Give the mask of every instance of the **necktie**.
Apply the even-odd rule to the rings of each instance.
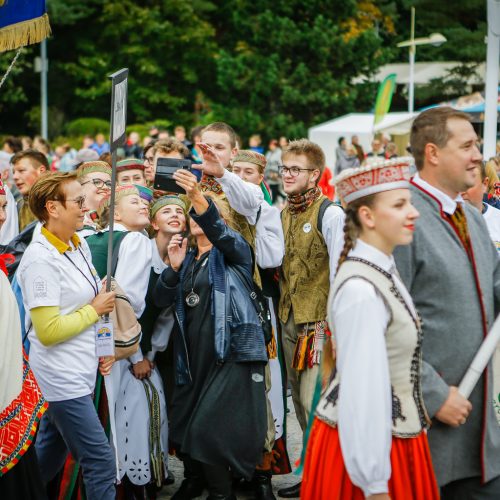
[[[450,217],[451,221],[457,230],[459,234],[460,239],[468,250],[470,246],[470,237],[468,229],[467,221],[463,207],[460,203],[458,203],[454,213]]]

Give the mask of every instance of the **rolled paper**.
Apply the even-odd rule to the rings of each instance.
[[[465,375],[459,385],[458,392],[463,396],[468,399],[488,363],[494,354],[500,339],[500,314],[496,319],[490,331],[481,345]]]

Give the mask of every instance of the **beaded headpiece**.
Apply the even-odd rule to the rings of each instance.
[[[402,157],[389,160],[385,160],[373,163],[367,166],[357,168],[347,169],[343,171],[336,177],[334,182],[336,186],[337,193],[341,199],[348,203],[363,197],[385,191],[396,189],[409,187],[410,173],[410,166],[413,160],[411,157]]]

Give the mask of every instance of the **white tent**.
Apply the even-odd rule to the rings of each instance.
[[[322,148],[325,153],[327,165],[333,170],[335,166],[336,151],[339,137],[345,137],[349,144],[353,135],[358,135],[360,143],[366,152],[371,150],[371,142],[375,133],[383,133],[396,136],[408,134],[414,119],[419,113],[396,112],[394,113],[388,113],[381,122],[374,127],[374,115],[370,113],[352,113],[318,125],[309,129],[308,135],[310,140],[316,143]]]

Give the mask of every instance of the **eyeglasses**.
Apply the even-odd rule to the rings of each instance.
[[[112,185],[112,181],[104,181],[100,179],[92,179],[81,184],[82,186],[88,183],[92,182],[97,189],[111,189]]]
[[[151,157],[146,156],[145,158],[144,156],[144,164],[152,164],[154,159],[154,156],[149,156]]]
[[[81,196],[74,199],[70,199],[58,200],[55,201],[66,202],[70,201],[76,203],[80,209],[82,209],[85,203],[85,196]]]
[[[279,174],[282,176],[286,174],[290,174],[293,177],[297,177],[300,173],[302,171],[312,171],[317,169],[314,169],[302,168],[295,166],[289,167],[283,166],[279,166],[278,169]]]

